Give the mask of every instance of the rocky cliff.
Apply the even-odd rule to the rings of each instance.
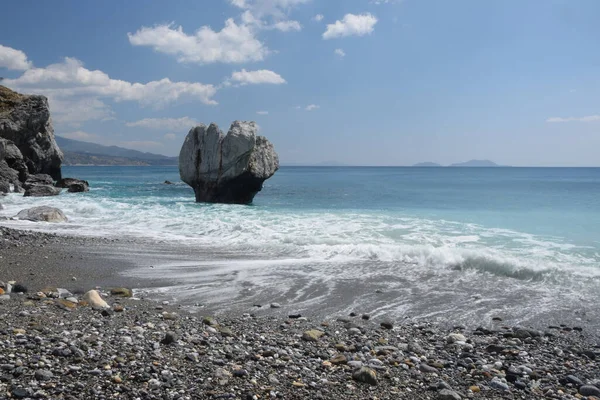
[[[0,192],[11,183],[18,190],[27,179],[28,175],[43,174],[48,174],[55,180],[61,179],[61,166],[63,155],[56,143],[52,126],[47,98],[39,95],[23,95],[15,92],[3,86],[0,86]]]
[[[245,204],[251,203],[254,197],[262,188],[263,182],[274,174],[279,167],[279,160],[273,146],[266,138],[256,135],[257,127],[254,122],[234,121],[226,135],[214,123],[207,126],[203,124],[191,129],[186,138],[182,147],[179,158],[179,167],[181,179],[194,189],[197,202],[211,202]]]

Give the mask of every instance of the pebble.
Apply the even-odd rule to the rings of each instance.
[[[39,369],[37,370],[36,370],[34,375],[36,379],[36,380],[41,381],[51,380],[54,376],[54,375],[51,371],[44,369]]]
[[[347,358],[342,354],[338,354],[330,360],[331,364],[336,365],[346,364],[347,362]]]
[[[170,332],[167,332],[161,342],[161,343],[165,345],[169,345],[175,343],[178,339],[178,337],[176,333],[172,331],[168,331]]]
[[[302,338],[306,341],[310,341],[314,342],[318,341],[319,338],[324,335],[324,332],[319,330],[313,329],[311,330],[305,331],[302,336]]]
[[[466,342],[466,337],[463,335],[459,333],[452,333],[447,336],[447,343],[451,344],[457,342]]]
[[[600,399],[600,388],[597,387],[592,385],[584,385],[579,388],[579,393],[584,396],[592,396],[599,397]]]
[[[505,391],[509,390],[509,386],[505,383],[500,380],[499,378],[495,377],[489,382],[489,386],[496,389],[500,390]]]
[[[393,329],[394,326],[392,322],[388,320],[387,320],[380,322],[380,325],[382,328],[390,330]]]
[[[108,308],[109,306],[106,302],[106,301],[102,299],[98,291],[96,290],[90,290],[83,295],[82,299],[86,302],[93,308],[97,308],[101,309]]]
[[[378,383],[377,376],[376,372],[372,369],[367,367],[362,367],[357,370],[352,374],[352,378],[356,381],[366,383],[370,385],[377,385]]]
[[[566,377],[566,381],[578,387],[584,385],[583,381],[582,381],[577,377],[573,375],[569,375],[567,376]]]
[[[443,389],[438,392],[438,398],[441,400],[461,400],[461,396],[459,394],[452,390],[447,389]]]

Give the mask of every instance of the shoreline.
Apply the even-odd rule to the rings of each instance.
[[[137,265],[120,257],[102,256],[103,252],[139,244],[134,240],[64,236],[0,227],[1,280],[18,280],[30,289],[26,295],[14,294],[0,302],[0,398],[59,397],[75,399],[83,395],[89,398],[257,399],[270,398],[301,399],[465,399],[588,398],[600,393],[600,342],[596,333],[585,326],[559,326],[538,330],[508,326],[497,320],[493,326],[445,326],[427,321],[393,320],[354,313],[323,318],[317,315],[287,315],[291,308],[255,308],[250,312],[215,313],[205,308],[193,313],[157,298],[131,299],[110,295],[106,290],[111,287],[149,287],[153,282],[123,274]],[[103,312],[80,305],[65,309],[63,300],[38,297],[35,292],[46,286],[67,287],[80,301],[82,292],[98,286],[113,310]]]
[[[281,316],[300,313],[317,318],[334,318],[352,313],[368,313],[377,319],[390,318],[418,323],[423,322],[435,324],[446,330],[456,325],[491,328],[496,318],[501,318],[506,324],[542,330],[551,325],[587,326],[589,331],[600,338],[600,331],[593,312],[586,307],[551,310],[532,320],[521,321],[507,310],[496,312],[490,310],[459,321],[425,309],[419,314],[389,308],[397,296],[403,296],[402,292],[383,289],[379,281],[364,280],[343,282],[333,291],[306,281],[306,276],[284,267],[286,259],[269,261],[277,267],[261,271],[262,260],[260,255],[241,254],[234,252],[214,253],[209,249],[186,244],[131,237],[105,237],[68,235],[13,228],[0,225],[0,281],[18,281],[34,292],[47,287],[60,287],[81,293],[94,288],[127,287],[134,290],[137,297],[157,302],[168,301],[192,313],[232,316],[254,313],[260,316]],[[273,272],[272,282],[254,283],[254,277]],[[476,290],[463,306],[478,302],[481,297]],[[280,287],[279,280],[286,274],[289,286]],[[370,300],[367,304],[353,300],[357,295]],[[268,307],[273,302],[280,306],[275,309]]]

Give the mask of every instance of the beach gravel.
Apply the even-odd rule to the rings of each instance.
[[[190,314],[176,305],[138,299],[132,282],[114,282],[112,287],[103,284],[118,279],[118,275],[111,276],[78,274],[82,281],[71,281],[75,268],[60,272],[48,269],[44,251],[32,256],[29,247],[51,249],[69,240],[40,234],[28,234],[2,228],[2,258],[21,265],[1,263],[0,278],[7,290],[0,305],[0,399],[32,398],[51,399],[361,399],[600,399],[600,344],[597,333],[580,326],[550,326],[542,330],[503,325],[499,320],[493,326],[449,328],[425,321],[389,320],[375,316],[364,320],[360,314],[323,319],[306,315],[290,318],[284,315],[220,314],[216,320],[212,315]],[[108,307],[99,309],[90,306],[84,298],[85,291],[98,286],[96,290]],[[27,293],[9,292],[7,283],[14,280],[27,287]],[[82,283],[82,291],[71,287]],[[92,285],[94,277],[103,282]]]

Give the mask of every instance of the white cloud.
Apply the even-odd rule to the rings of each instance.
[[[241,9],[246,10],[241,14],[241,19],[244,25],[251,27],[257,30],[271,30],[275,29],[283,32],[298,31],[302,30],[302,25],[297,21],[289,19],[289,14],[294,7],[307,3],[311,0],[230,0],[231,4]]]
[[[26,71],[17,79],[5,79],[2,83],[22,91],[43,94],[56,98],[61,98],[85,95],[95,97],[107,97],[117,101],[135,101],[143,105],[148,105],[159,107],[186,97],[196,99],[206,104],[218,104],[212,98],[216,93],[217,89],[212,85],[193,82],[173,82],[167,78],[146,83],[134,83],[110,78],[106,73],[98,70],[89,70],[84,67],[82,62],[73,58],[67,58],[61,63],[53,64],[43,68],[33,68]]]
[[[281,20],[273,23],[269,23],[264,20],[257,17],[249,10],[247,10],[242,13],[241,18],[243,24],[254,29],[259,30],[278,30],[283,32],[296,31],[301,31],[302,25],[298,21],[292,20]]]
[[[241,8],[247,8],[246,0],[230,0],[230,3],[235,6]]]
[[[339,48],[334,50],[334,54],[340,56],[338,57],[342,57],[342,58],[346,56],[346,54],[343,49],[339,49]]]
[[[266,16],[272,16],[280,19],[285,18],[287,14],[291,11],[291,9],[299,5],[306,4],[312,0],[230,0],[231,4],[239,8],[250,11],[259,18]]]
[[[6,68],[10,70],[26,70],[32,67],[32,63],[28,60],[26,54],[22,51],[14,49],[10,47],[4,46],[0,44],[0,68]]]
[[[123,146],[136,149],[143,149],[148,148],[163,147],[163,144],[159,142],[153,141],[123,141],[118,143],[122,146]]]
[[[97,138],[97,135],[88,133],[83,131],[76,131],[67,133],[62,133],[58,136],[60,136],[71,139],[80,140],[91,140]]]
[[[568,117],[566,118],[556,117],[549,118],[545,121],[551,123],[566,122],[591,122],[600,121],[600,115],[590,115],[592,116],[576,117]]]
[[[164,135],[164,138],[168,140],[174,140],[176,139],[176,135],[173,133],[168,133]]]
[[[114,118],[114,113],[109,106],[99,99],[95,97],[76,96],[71,98],[64,98],[54,96],[51,92],[46,91],[48,98],[53,121],[57,125],[65,125],[73,127],[79,127],[84,122],[92,120],[97,120],[106,121]],[[32,92],[39,93],[35,88]]]
[[[193,119],[189,117],[183,117],[179,118],[147,118],[140,120],[126,123],[126,126],[131,127],[142,127],[150,129],[168,130],[172,130],[189,129],[193,127],[198,125],[198,122]]]
[[[294,31],[300,31],[302,28],[301,24],[297,21],[292,20],[289,20],[285,21],[281,21],[276,23],[272,25],[273,29],[275,29],[279,30],[283,32]]]
[[[319,22],[323,20],[324,19],[324,15],[322,14],[318,14],[313,17],[313,19],[314,21]]]
[[[270,113],[267,111],[257,111],[256,114],[261,115],[267,115]]]
[[[404,0],[371,0],[370,3],[373,4],[379,5],[384,4],[392,4],[399,3]]]
[[[240,71],[236,71],[232,73],[232,76],[225,82],[232,82],[237,83],[241,85],[254,84],[282,84],[286,83],[285,79],[278,74],[272,71],[268,70],[264,70],[248,71],[243,69]]]
[[[369,13],[359,14],[361,15],[346,14],[342,20],[338,20],[333,24],[327,24],[327,30],[322,34],[323,39],[330,39],[351,36],[363,36],[372,33],[375,25],[378,21],[376,17]]]
[[[269,52],[266,46],[255,37],[255,32],[247,23],[239,25],[231,18],[225,21],[225,25],[221,31],[213,31],[209,26],[203,26],[192,35],[186,34],[181,26],[176,27],[172,24],[141,28],[135,33],[128,33],[130,43],[135,46],[150,46],[157,52],[175,56],[179,62],[205,64],[220,62],[225,63],[240,63],[263,60]]]
[[[320,108],[320,106],[319,105],[311,104],[307,106],[306,106],[305,110],[308,111],[312,111]]]

